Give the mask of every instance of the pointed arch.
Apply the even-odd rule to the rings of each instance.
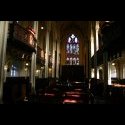
[[[69,65],[79,65],[79,41],[77,37],[73,34],[72,34],[68,37],[66,45],[66,64]]]

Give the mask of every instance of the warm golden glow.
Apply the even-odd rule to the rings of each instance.
[[[92,26],[91,24],[91,34],[90,38],[91,46],[91,58],[94,54],[94,38]]]
[[[99,68],[97,68],[97,79],[101,79],[99,77]]]
[[[30,64],[26,63],[26,67],[27,66]]]
[[[91,69],[91,78],[94,78],[95,76],[94,69]]]
[[[77,103],[77,101],[72,99],[65,99],[63,102],[63,104],[68,103],[72,103],[70,104],[74,103]]]
[[[115,64],[116,63],[112,63],[113,67]]]
[[[99,21],[96,21],[96,51],[98,51],[99,47],[99,41],[98,37],[99,29]]]
[[[42,31],[44,28],[42,25],[41,27]]]
[[[4,70],[7,70],[8,66],[6,64],[4,67]]]
[[[49,68],[49,72],[53,71],[52,70],[52,68]]]
[[[111,21],[104,21],[108,23]]]
[[[94,39],[92,35],[91,38],[91,58],[94,54]]]
[[[40,72],[40,70],[36,70],[36,73]]]

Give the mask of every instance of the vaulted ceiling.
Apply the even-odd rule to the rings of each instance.
[[[66,32],[69,31],[73,30],[71,31],[77,31],[75,30],[79,31],[79,32],[83,37],[85,39],[89,39],[90,35],[90,24],[89,26],[90,22],[91,21],[51,21],[53,24],[55,22],[57,26],[58,30],[57,31],[59,32],[60,36],[60,38],[63,38],[64,37]],[[40,21],[40,25],[45,27],[46,25],[46,21]]]
[[[79,31],[82,35],[84,38],[88,38],[89,36],[89,21],[56,21],[57,24],[60,32],[61,38],[64,34],[66,30],[67,31],[71,29],[74,29],[79,30]]]

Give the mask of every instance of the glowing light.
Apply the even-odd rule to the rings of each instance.
[[[36,73],[40,72],[38,71],[40,70],[36,70]]]
[[[98,36],[99,32],[99,21],[96,21],[96,28],[95,26],[96,30],[96,51],[98,51],[99,47],[99,40]]]
[[[91,38],[91,58],[94,54],[94,39],[92,35]]]
[[[52,71],[52,68],[49,68],[49,71]]]
[[[4,67],[4,70],[7,70],[8,66],[6,64]]]
[[[65,99],[63,102],[63,104],[68,103],[77,103],[77,101],[75,100],[69,99]]]
[[[116,63],[112,63],[113,67],[115,64]]]
[[[108,85],[111,85],[111,66],[109,62],[108,65]]]
[[[27,66],[30,64],[26,63],[26,67]]]
[[[77,84],[82,83],[80,82],[73,82]]]
[[[91,78],[94,78],[95,76],[94,69],[91,69]]]
[[[111,21],[104,21],[108,23]]]
[[[99,79],[99,68],[97,68],[97,79]]]
[[[41,27],[42,31],[44,28],[42,25]]]
[[[91,34],[90,38],[91,48],[91,58],[94,54],[94,36],[92,26],[91,24]]]

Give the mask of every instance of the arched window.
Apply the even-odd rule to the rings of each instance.
[[[66,45],[66,64],[69,65],[79,65],[79,42],[77,37],[73,34],[68,38]]]

